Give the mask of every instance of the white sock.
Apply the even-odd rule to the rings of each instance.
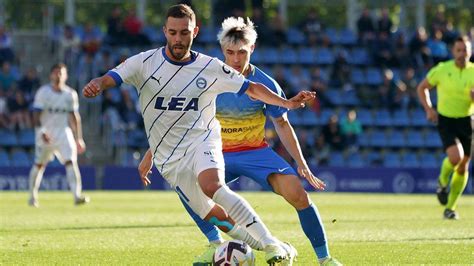
[[[235,239],[240,240],[248,244],[252,249],[259,250],[259,251],[263,250],[263,244],[254,239],[251,235],[240,226],[236,224],[235,224],[234,228],[228,232],[227,233],[229,236]]]
[[[249,233],[253,238],[259,242],[265,247],[269,244],[278,244],[277,240],[273,237],[258,215],[246,200],[241,197],[224,185],[215,192],[213,199],[217,204],[221,205],[232,219]]]
[[[74,195],[74,199],[78,199],[81,195],[82,189],[81,176],[78,167],[77,163],[72,162],[74,163],[67,164],[66,167],[66,174],[70,187],[71,191]]]
[[[45,170],[45,167],[40,168],[35,164],[34,164],[30,171],[29,178],[30,197],[34,200],[38,200],[38,193],[43,175]]]

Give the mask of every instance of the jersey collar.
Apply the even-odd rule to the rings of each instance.
[[[196,59],[198,55],[199,54],[193,51],[189,51],[191,52],[191,60],[186,62],[178,62],[174,61],[170,58],[167,56],[166,51],[166,47],[165,45],[162,49],[162,54],[165,59],[165,60],[174,65],[183,66],[188,65],[196,61]]]

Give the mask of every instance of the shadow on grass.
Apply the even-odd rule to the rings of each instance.
[[[39,229],[33,228],[24,229],[4,230],[0,230],[0,232],[7,232],[28,231],[58,231],[91,230],[100,230],[109,229],[113,230],[118,229],[148,229],[167,228],[171,228],[194,227],[197,225],[193,224],[164,224],[162,225],[109,225],[87,226],[73,226],[69,227],[49,228],[37,228]]]

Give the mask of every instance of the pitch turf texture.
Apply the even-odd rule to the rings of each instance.
[[[35,209],[27,206],[27,192],[0,192],[0,265],[32,264],[51,265],[56,264],[83,265],[191,265],[194,256],[204,250],[206,241],[180,204],[174,192],[89,192],[92,202],[86,206],[74,207],[69,192],[40,192],[40,209]],[[403,195],[314,193],[310,196],[318,206],[326,228],[331,254],[347,265],[420,264],[474,264],[474,197],[466,194],[461,198],[458,209],[462,219],[458,221],[442,220],[443,208],[438,205],[434,195]],[[302,231],[295,211],[279,197],[270,193],[240,193],[252,204],[274,234],[281,239],[292,243],[300,251],[296,265],[315,265],[316,257]],[[265,265],[263,252],[256,252],[257,265]]]

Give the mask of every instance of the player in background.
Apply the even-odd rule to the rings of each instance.
[[[453,60],[440,63],[429,71],[426,78],[418,85],[417,92],[421,103],[426,113],[427,120],[436,123],[447,157],[443,160],[438,181],[437,197],[441,205],[445,205],[444,219],[458,219],[459,215],[456,211],[457,203],[467,184],[469,175],[469,164],[471,156],[472,125],[471,120],[474,113],[474,64],[468,61],[472,54],[472,44],[466,35],[455,40],[452,50]],[[437,87],[437,111],[433,106],[430,99],[429,89]]]
[[[322,265],[341,265],[336,259],[330,257],[326,235],[317,207],[310,200],[297,175],[306,179],[316,189],[324,189],[325,184],[312,174],[302,153],[295,133],[287,117],[288,109],[269,104],[253,99],[247,95],[240,95],[233,93],[224,93],[217,96],[216,109],[217,118],[221,124],[225,167],[225,178],[226,184],[232,182],[242,175],[246,176],[257,182],[264,188],[269,189],[280,195],[296,209],[302,229],[310,241],[319,260]],[[252,22],[248,19],[230,17],[223,21],[218,38],[225,57],[225,62],[248,79],[265,85],[281,97],[286,97],[277,82],[261,70],[250,63],[250,57],[254,50],[257,37],[257,33]],[[210,243],[209,248],[194,261],[194,265],[206,265],[211,263],[214,251],[218,245],[224,241],[215,226],[199,218],[184,202],[182,202]],[[290,165],[270,148],[265,139],[265,131],[266,115],[269,115],[282,142],[297,164],[298,174],[293,169]],[[152,165],[151,152],[147,151],[138,168],[143,184],[147,185],[151,182],[147,177]]]
[[[52,66],[50,73],[50,83],[40,87],[35,96],[33,104],[33,119],[35,126],[36,135],[35,144],[35,161],[30,172],[30,192],[29,205],[35,207],[39,207],[38,192],[46,165],[56,156],[61,163],[65,166],[67,179],[71,190],[74,196],[74,203],[77,205],[88,203],[90,198],[82,195],[82,188],[81,177],[77,161],[77,153],[83,153],[86,147],[82,135],[82,129],[77,92],[66,84],[68,76],[66,65],[59,63]]]
[[[93,98],[106,89],[117,86],[124,82],[137,88],[142,114],[154,164],[166,180],[199,217],[215,225],[232,237],[242,240],[266,251],[266,262],[272,264],[288,259],[293,252],[286,251],[285,247],[292,249],[288,244],[284,245],[272,235],[248,202],[228,188],[224,181],[224,163],[219,123],[215,118],[215,100],[218,94],[226,92],[245,93],[251,97],[271,104],[293,109],[304,106],[304,102],[315,98],[315,93],[304,91],[289,100],[282,98],[261,84],[252,82],[216,58],[191,51],[192,42],[199,30],[193,10],[187,5],[182,4],[169,7],[163,29],[167,42],[166,46],[141,53],[131,57],[104,76],[92,80],[83,88],[83,96]]]

